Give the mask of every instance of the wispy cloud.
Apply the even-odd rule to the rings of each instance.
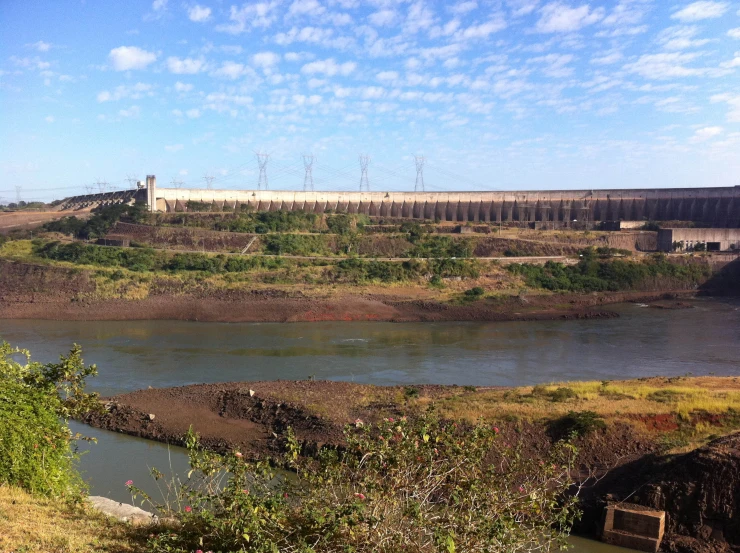
[[[139,70],[145,69],[149,65],[157,60],[157,56],[154,52],[149,52],[138,47],[132,46],[122,46],[112,49],[109,53],[108,58],[114,70],[118,71]]]

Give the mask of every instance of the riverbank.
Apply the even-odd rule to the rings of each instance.
[[[334,286],[292,285],[221,282],[218,278],[181,280],[173,277],[132,277],[131,283],[111,280],[111,273],[98,271],[0,260],[0,319],[84,320],[178,320],[212,322],[277,322],[366,321],[413,322],[446,321],[529,321],[609,318],[617,316],[605,306],[626,302],[649,302],[692,297],[697,291],[693,289],[660,289],[647,291],[575,293],[550,293],[543,291],[516,292],[510,289],[495,290],[497,280],[481,278],[468,284],[452,280],[446,290],[407,285],[385,286],[376,285]],[[494,290],[479,296],[465,294],[472,284],[486,285]]]
[[[673,482],[664,468],[676,466],[676,471],[689,471],[702,494],[711,494],[718,482],[703,485],[695,467],[697,454],[688,453],[717,436],[740,430],[740,377],[676,377],[604,382],[578,382],[519,388],[455,386],[372,386],[345,382],[289,381],[226,383],[143,390],[108,398],[104,415],[91,415],[84,421],[96,427],[175,444],[182,444],[182,438],[192,424],[205,446],[220,451],[237,449],[247,457],[277,457],[282,453],[288,427],[292,428],[303,445],[304,454],[312,455],[324,447],[343,447],[343,425],[360,421],[364,424],[418,414],[431,406],[444,417],[466,423],[483,416],[499,428],[503,438],[523,448],[524,454],[538,456],[556,440],[576,430],[582,481],[590,475],[622,474],[610,487],[589,483],[581,492],[592,513],[599,510],[605,495],[652,505],[665,493],[676,504],[669,543],[693,543],[687,551],[724,551],[697,547],[695,542],[713,524],[727,534],[736,514],[729,513],[729,522],[716,521],[721,508],[712,501],[689,506],[679,498],[680,482]],[[654,494],[634,493],[648,483],[653,484],[657,474],[668,482]],[[586,516],[580,531],[593,534],[599,521]],[[727,455],[711,453],[699,458],[718,464],[727,463]],[[726,452],[735,446],[723,444],[706,446]],[[702,508],[713,508],[712,516],[700,512]],[[698,517],[705,522],[697,526],[690,521]],[[723,482],[721,486],[737,486],[739,482]],[[691,454],[683,465],[678,461]]]

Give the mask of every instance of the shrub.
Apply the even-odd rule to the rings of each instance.
[[[475,299],[479,298],[483,296],[485,292],[485,290],[481,287],[476,286],[472,288],[465,291],[464,294],[467,298],[474,299]]]
[[[565,415],[549,423],[549,430],[551,435],[557,439],[562,439],[572,435],[579,436],[584,436],[593,432],[605,429],[606,424],[603,418],[593,411],[584,411],[580,412],[570,411]]]
[[[181,524],[171,530],[156,530],[148,545],[153,552],[181,552],[197,550],[257,552],[368,553],[506,552],[516,550],[549,550],[564,545],[570,528],[577,517],[576,498],[564,494],[572,483],[569,474],[576,453],[573,447],[561,441],[542,457],[529,456],[501,439],[496,428],[482,422],[466,429],[427,413],[413,420],[387,418],[375,426],[358,421],[345,429],[346,446],[341,450],[322,448],[315,459],[300,456],[301,445],[289,430],[285,462],[296,474],[296,478],[277,478],[267,461],[247,463],[234,452],[224,457],[201,449],[193,432],[187,437],[193,477],[179,490],[175,504],[188,507],[175,513]],[[135,494],[142,495],[139,489],[130,487]]]
[[[78,495],[82,489],[82,482],[74,469],[75,452],[73,446],[76,437],[71,434],[67,422],[70,417],[78,416],[98,406],[97,394],[85,394],[85,379],[97,373],[95,366],[84,366],[80,347],[75,345],[68,356],[62,356],[59,363],[42,364],[31,362],[29,352],[15,349],[3,342],[0,346],[0,452],[0,483],[21,487],[32,493],[47,495]],[[25,364],[13,359],[19,355],[25,357]]]
[[[58,232],[86,240],[104,237],[113,225],[120,220],[125,220],[133,222],[140,222],[146,217],[146,203],[138,202],[132,205],[122,204],[96,208],[90,218],[85,221],[72,216],[49,222],[42,225],[42,229],[49,232]]]

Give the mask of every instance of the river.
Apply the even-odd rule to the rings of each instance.
[[[98,364],[99,376],[91,380],[89,388],[107,396],[143,388],[174,386],[205,382],[316,378],[382,384],[432,383],[470,385],[522,385],[565,380],[605,380],[661,375],[740,375],[740,300],[695,300],[691,309],[671,310],[647,308],[628,304],[613,307],[620,315],[619,319],[490,323],[407,323],[339,322],[282,324],[276,323],[203,323],[172,321],[73,321],[0,320],[0,339],[32,351],[34,359],[48,363],[75,343],[82,344],[85,362]],[[122,483],[131,478],[153,490],[147,475],[149,466],[184,473],[187,464],[182,449],[93,429],[75,423],[74,429],[99,438],[80,462],[93,493],[130,502]],[[578,553],[601,553],[618,549],[576,538]]]

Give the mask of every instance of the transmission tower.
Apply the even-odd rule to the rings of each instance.
[[[18,205],[21,201],[21,198],[22,186],[18,185],[15,186],[16,196],[16,202]]]
[[[203,180],[207,181],[206,182],[206,186],[208,190],[212,190],[212,183],[215,178],[213,175],[207,174],[203,176]]]
[[[312,173],[312,169],[315,158],[312,154],[307,155],[303,154],[303,160],[305,171],[303,190],[306,191],[314,191],[314,185]]]
[[[182,186],[184,183],[183,181],[177,180],[173,177],[171,181],[172,186],[176,189],[179,190]]]
[[[425,192],[423,173],[423,169],[425,161],[425,157],[415,155],[414,158],[416,167],[416,171],[415,192]]]
[[[93,184],[97,185],[98,189],[101,194],[105,193],[109,185],[110,184],[106,181],[102,181],[99,179]]]
[[[91,195],[93,191],[93,185],[89,184],[85,185],[84,186],[84,187],[86,191],[86,195]]]
[[[259,171],[258,189],[268,189],[267,168],[267,164],[271,155],[257,152],[254,154],[256,154],[260,172]]]
[[[370,161],[370,157],[365,154],[360,154],[359,159],[361,168],[360,191],[362,192],[364,186],[364,190],[369,192],[370,191],[368,175],[368,166]]]
[[[135,189],[137,185],[138,179],[137,175],[133,175],[127,174],[127,176],[125,180],[129,183],[129,189]]]

